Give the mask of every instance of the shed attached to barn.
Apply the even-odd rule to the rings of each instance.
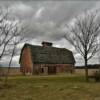
[[[25,73],[38,74],[51,74],[64,72],[68,72],[68,71],[72,72],[74,68],[75,60],[72,52],[69,50],[65,48],[62,48],[52,47],[52,43],[48,42],[42,42],[42,46],[27,44],[24,45],[21,51],[19,63],[20,63],[20,68],[21,72]]]

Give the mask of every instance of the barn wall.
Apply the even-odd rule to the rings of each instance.
[[[41,74],[47,75],[48,73],[48,66],[47,68],[46,64],[33,64],[33,74],[38,74],[36,75]]]
[[[31,53],[29,48],[27,47],[26,46],[23,50],[21,59],[21,63],[20,67],[22,72],[27,73],[32,73],[33,70],[33,66],[31,58]]]
[[[74,66],[71,64],[34,64],[33,67],[34,71],[33,74],[42,74],[40,73],[45,74],[54,74],[59,73],[68,72],[72,73],[74,70]]]
[[[66,72],[71,72],[71,74],[74,70],[74,66],[71,64],[58,64],[56,65],[57,67],[57,73]]]

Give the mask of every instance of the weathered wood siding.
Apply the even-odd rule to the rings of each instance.
[[[23,50],[21,59],[21,63],[20,66],[21,64],[20,68],[21,66],[21,71],[25,73],[32,73],[33,69],[33,63],[32,62],[30,49],[27,47],[26,46]]]
[[[39,46],[27,44],[26,43],[22,49],[21,54],[21,56],[19,62],[21,66],[21,71],[25,73],[29,73],[38,74],[42,73],[45,74],[43,73],[48,74],[52,74],[64,72],[72,72],[74,68],[73,65],[75,64],[75,60],[73,56],[73,53],[69,50],[64,48],[60,48],[52,47],[50,46],[53,44],[46,42],[44,43],[43,42],[44,46]],[[47,44],[46,48],[45,46],[45,43]]]
[[[74,72],[74,65],[70,64],[58,64],[56,65],[57,67],[57,73],[66,72],[72,72],[70,73]]]
[[[45,74],[53,74],[66,72],[70,72],[70,73],[74,72],[74,66],[71,64],[34,64],[33,67],[33,74],[42,74],[40,73]]]
[[[53,74],[65,72],[70,72],[71,74],[74,70],[74,68],[73,64],[34,64],[34,62],[32,58],[31,57],[31,52],[29,47],[27,46],[26,48],[25,46],[22,52],[21,59],[20,63],[21,61],[20,65],[21,71],[22,72],[26,74],[28,73],[31,74]]]

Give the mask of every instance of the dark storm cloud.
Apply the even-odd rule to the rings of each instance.
[[[72,1],[73,2],[67,1],[61,1],[63,2],[55,1],[57,2],[50,1],[35,2],[35,4],[31,1],[30,3],[24,2],[19,2],[17,5],[17,3],[13,5],[12,6],[14,14],[18,16],[20,18],[26,22],[26,24],[28,24],[30,31],[28,34],[28,36],[31,35],[33,35],[34,38],[45,39],[45,38],[51,40],[58,40],[62,38],[64,34],[65,33],[61,30],[63,30],[61,26],[64,24],[68,23],[73,17],[78,15],[84,11],[85,10],[90,9],[94,6],[95,6],[96,3],[94,1],[90,2],[84,2],[74,1],[76,2]]]

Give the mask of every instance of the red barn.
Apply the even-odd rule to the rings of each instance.
[[[27,44],[24,45],[21,51],[20,60],[19,60],[21,72],[25,73],[24,74],[28,73],[35,74],[51,74],[65,72],[69,71],[72,72],[74,68],[75,60],[73,56],[73,53],[69,50],[64,48],[60,48],[52,47],[52,43],[48,42],[42,42],[42,46],[33,45]]]

